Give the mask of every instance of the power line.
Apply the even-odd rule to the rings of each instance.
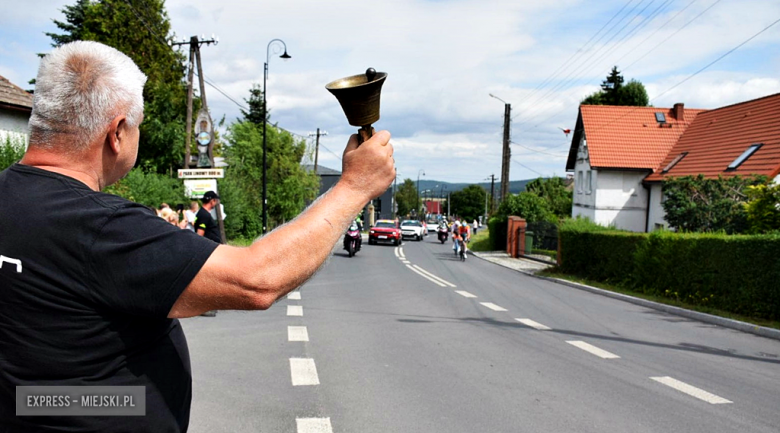
[[[544,176],[543,174],[521,163],[513,159],[512,162],[513,162],[539,175],[540,176]]]
[[[545,154],[557,157],[559,157],[563,156],[563,153],[559,154],[555,154],[548,152],[532,148],[526,146],[513,141],[509,142],[525,149],[542,154]]]

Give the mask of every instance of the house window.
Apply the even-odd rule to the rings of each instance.
[[[586,174],[586,182],[585,186],[587,195],[592,193],[592,171],[588,171]]]
[[[763,145],[763,143],[757,143],[753,144],[736,159],[727,167],[726,171],[730,171],[735,170]]]
[[[579,171],[577,177],[577,190],[578,194],[582,194],[583,190],[583,172],[581,171]]]
[[[672,169],[678,163],[689,153],[687,152],[683,152],[680,154],[671,161],[662,171],[662,173],[666,173]]]

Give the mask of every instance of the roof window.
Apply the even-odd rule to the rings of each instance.
[[[757,143],[749,146],[747,150],[746,150],[736,159],[727,167],[726,171],[731,171],[735,170],[751,156],[764,144],[762,143]]]
[[[665,114],[662,112],[655,112],[655,116],[656,120],[659,124],[663,124],[667,122],[666,121]]]
[[[678,163],[689,153],[687,152],[683,152],[680,154],[671,161],[662,171],[662,173],[666,173],[669,171]]]

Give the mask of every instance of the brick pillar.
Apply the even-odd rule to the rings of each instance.
[[[516,216],[511,216],[508,218],[507,239],[507,252],[512,258],[516,258],[523,254],[525,247],[525,234],[527,223],[524,219]]]

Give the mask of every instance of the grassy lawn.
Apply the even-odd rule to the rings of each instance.
[[[606,290],[677,307],[709,314],[771,328],[780,329],[780,322],[740,315],[709,307],[694,305],[668,298],[641,293],[610,284],[590,280],[561,273],[554,268],[541,271],[537,274],[542,276],[561,279],[573,282],[584,284]]]
[[[476,235],[473,235],[468,245],[469,250],[478,252],[483,251],[491,251],[492,249],[489,240],[489,234],[486,226],[479,229]]]

